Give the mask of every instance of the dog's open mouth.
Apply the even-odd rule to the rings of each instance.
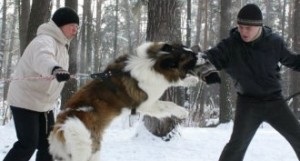
[[[196,68],[196,64],[198,59],[196,56],[196,53],[192,53],[194,52],[190,53],[188,54],[190,54],[189,57],[190,57],[189,59],[183,67],[185,70],[187,75],[188,74],[196,76],[196,74],[194,70]]]
[[[165,74],[168,75],[173,76],[173,80],[179,79],[178,78],[183,79],[188,75],[186,74],[193,74],[193,71],[196,66],[197,60],[198,60],[197,56],[198,55],[191,50],[192,49],[187,48],[182,45],[172,45],[167,52],[169,52],[170,53],[163,56],[161,56],[163,60],[161,61],[163,65],[160,66],[169,74]],[[173,72],[174,70],[179,72],[176,75],[177,72]],[[176,76],[177,75],[177,78],[176,77]]]

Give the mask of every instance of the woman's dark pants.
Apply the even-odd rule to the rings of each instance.
[[[15,142],[12,148],[5,157],[3,161],[29,161],[37,148],[36,161],[52,161],[52,157],[48,151],[49,144],[47,139],[49,134],[50,130],[54,123],[54,116],[52,111],[46,112],[37,112],[11,106],[11,108],[15,125],[16,133],[18,141]]]

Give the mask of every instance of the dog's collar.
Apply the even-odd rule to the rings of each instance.
[[[104,72],[98,73],[94,73],[89,76],[94,79],[98,79],[103,80],[108,78],[112,76],[112,72],[109,70]]]

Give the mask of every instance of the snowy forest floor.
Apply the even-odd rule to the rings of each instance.
[[[110,127],[107,130],[103,139],[101,153],[101,161],[217,161],[220,154],[224,146],[230,137],[232,127],[232,123],[224,124],[214,128],[203,128],[179,127],[180,135],[175,136],[170,142],[165,142],[149,133],[144,127],[139,124],[133,127],[129,127],[125,125],[128,120],[123,116],[114,121]],[[263,124],[258,130],[247,151],[244,161],[297,161],[297,158],[293,150],[286,140],[277,132],[267,124]],[[2,160],[13,144],[16,140],[16,139],[13,121],[11,121],[4,126],[0,126],[0,160]],[[34,161],[36,156],[33,156],[30,161]]]

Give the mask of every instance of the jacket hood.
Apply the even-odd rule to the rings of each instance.
[[[66,38],[66,37],[58,26],[51,20],[49,22],[45,23],[40,26],[39,27],[37,31],[37,35],[48,35],[54,38],[55,39],[59,42],[65,45],[68,44],[69,46],[70,40]]]

